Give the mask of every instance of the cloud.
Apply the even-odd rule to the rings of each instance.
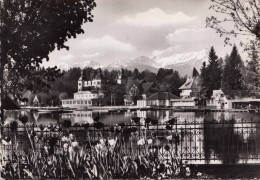
[[[205,42],[206,40],[208,43],[209,39],[207,38],[212,37],[214,37],[215,33],[211,29],[201,28],[199,29],[178,29],[173,33],[168,34],[166,37],[166,40],[170,43],[168,44],[174,45],[178,43],[184,43],[193,42],[197,43],[203,41]]]
[[[99,53],[95,53],[93,54],[84,54],[80,56],[83,58],[88,59],[95,58],[101,56],[101,54]]]
[[[155,50],[152,52],[152,56],[157,56],[155,57],[160,56],[166,54],[171,53],[175,50],[179,48],[179,45],[175,45],[177,46],[171,46],[165,49],[159,50]]]
[[[100,38],[86,38],[80,41],[78,49],[79,48],[84,48],[85,50],[96,51],[96,50],[103,51],[108,52],[106,51],[111,51],[129,53],[133,52],[135,49],[135,47],[129,43],[125,43],[118,40],[108,35],[107,35]]]
[[[160,27],[166,25],[171,25],[182,24],[190,22],[196,19],[196,17],[192,17],[187,15],[180,11],[173,14],[167,14],[162,10],[159,8],[154,8],[145,12],[139,13],[132,17],[128,16],[125,16],[118,20],[120,21],[117,22],[138,26],[145,26]]]
[[[223,44],[223,40],[211,29],[201,28],[197,29],[177,29],[175,32],[167,34],[165,38],[166,42],[170,45],[165,49],[155,50],[152,53],[153,56],[163,57],[164,56],[168,56],[174,53],[181,53],[185,52],[198,51],[202,49],[208,49],[213,45],[219,46]]]
[[[65,61],[69,61],[73,59],[74,57],[74,55],[72,54],[68,54],[64,55],[60,57],[59,58],[60,61],[64,62]]]
[[[55,51],[50,54],[50,62],[44,62],[44,66],[51,66],[58,65],[63,68],[61,69],[65,69],[69,66],[70,67],[78,66],[83,67],[89,65],[86,63],[88,60],[98,64],[99,65],[94,64],[95,67],[101,65],[105,64],[105,65],[109,64],[111,60],[123,58],[130,56],[136,52],[136,48],[132,44],[125,42],[119,40],[109,35],[105,35],[97,38],[92,37],[88,37],[79,39],[72,39],[69,43],[70,48],[69,52],[65,50]],[[60,61],[63,64],[59,64]]]

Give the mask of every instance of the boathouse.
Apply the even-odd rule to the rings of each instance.
[[[213,96],[212,94],[209,104],[208,102],[208,106],[211,106],[218,109],[254,109],[258,110],[260,107],[260,99],[259,95],[249,92],[251,91],[245,90],[228,90],[221,89],[217,90],[213,90]]]
[[[160,107],[158,106],[163,107],[171,106],[170,101],[172,99],[178,99],[180,98],[175,95],[168,92],[164,92],[160,91],[160,92],[155,93],[147,98],[142,100],[138,100],[137,102],[137,106],[140,107],[150,106],[151,107],[153,106]]]

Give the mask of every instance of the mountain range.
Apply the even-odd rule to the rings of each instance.
[[[141,56],[134,59],[125,59],[116,61],[107,66],[102,68],[110,70],[115,69],[117,70],[123,68],[131,70],[133,70],[136,68],[140,71],[146,70],[146,69],[151,71],[153,72],[157,72],[159,68],[163,68],[172,69],[175,71],[178,71],[181,76],[186,76],[184,75],[190,76],[194,67],[199,71],[204,61],[208,62],[208,51],[205,49],[201,49],[203,50],[184,53],[176,53],[170,56],[164,57],[153,57]],[[98,64],[94,62],[90,61],[84,65],[89,66],[95,68],[99,65]]]

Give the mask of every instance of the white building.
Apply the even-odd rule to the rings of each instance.
[[[88,88],[86,87],[92,87],[96,88],[101,89],[101,83],[102,85],[101,78],[101,70],[100,67],[97,71],[97,76],[96,74],[95,78],[92,79],[88,79],[84,78],[83,71],[82,69],[81,74],[81,76],[78,81],[78,91],[84,91],[84,90]]]
[[[146,99],[140,99],[142,100],[137,100],[137,106],[140,107],[146,107],[147,106]]]
[[[213,94],[211,97],[210,101],[207,106],[211,106],[218,109],[249,109],[247,110],[253,109],[258,110],[260,107],[260,100],[258,96],[255,95],[257,94],[251,94],[250,91],[244,90],[229,90],[229,91],[222,89],[218,89],[220,90],[213,90]]]
[[[162,91],[155,93],[147,98],[146,99],[138,100],[137,101],[137,106],[140,107],[145,107],[149,106],[150,107],[155,106],[160,107],[158,106],[164,107],[171,106],[170,101],[172,99],[178,99],[180,98],[168,92],[160,92]]]
[[[102,104],[101,100],[104,98],[104,94],[101,90],[102,81],[101,80],[101,71],[100,69],[96,70],[98,71],[96,76],[94,79],[90,80],[86,80],[83,75],[83,71],[82,70],[81,76],[78,81],[78,92],[74,93],[74,98],[72,99],[66,99],[62,100],[62,105],[63,107],[76,108],[82,109],[86,108],[90,106],[98,106]]]
[[[198,81],[198,77],[199,75],[198,71],[194,68],[192,73],[192,77],[188,78],[187,79],[185,83],[178,89],[182,91],[181,92],[180,95],[181,99],[171,99],[171,106],[176,107],[192,107],[197,106],[197,101],[196,101],[199,95]]]
[[[221,89],[217,90],[213,90],[213,94],[212,95],[209,104],[208,102],[208,106],[213,106],[214,108],[221,109],[231,109],[232,107],[232,102],[230,98],[226,95],[225,95]]]

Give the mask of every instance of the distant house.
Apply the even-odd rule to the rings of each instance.
[[[155,93],[148,97],[148,98],[140,100],[137,101],[137,106],[141,107],[150,106],[161,106],[166,107],[164,106],[169,106],[171,105],[170,102],[171,99],[179,99],[179,97],[175,96],[175,95],[168,92],[160,92],[162,91]]]
[[[37,96],[36,94],[33,100],[33,105],[36,107],[40,106],[40,102]]]
[[[86,91],[84,90],[94,88],[101,89],[102,79],[102,73],[100,67],[98,70],[97,68],[97,73],[95,77],[92,79],[87,79],[83,74],[83,70],[81,71],[81,75],[78,81],[78,91]]]
[[[217,90],[213,90],[213,94],[208,105],[214,107],[218,109],[249,109],[255,109],[260,108],[260,97],[259,97],[254,94],[250,93],[250,91],[244,90],[228,90],[221,89]]]
[[[181,90],[180,97],[180,99],[171,99],[171,106],[176,107],[194,107],[198,105],[199,90],[198,79],[199,79],[199,75],[198,71],[194,68],[193,67],[192,77],[188,78],[187,79],[185,83],[178,89]]]
[[[232,107],[231,97],[227,94],[223,94],[225,93],[220,89],[221,90],[213,90],[213,96],[212,94],[209,104],[208,102],[208,106],[211,106],[218,109],[231,109]]]
[[[143,82],[141,85],[142,98],[145,99],[155,93],[159,91],[159,86],[154,82]]]
[[[180,93],[180,97],[184,99],[188,99],[190,98],[197,97],[199,95],[198,78],[199,74],[197,70],[194,67],[193,71],[192,76],[191,78],[187,78],[186,82],[179,88],[182,92]]]
[[[130,106],[134,105],[134,101],[132,97],[130,96],[132,95],[124,95],[124,105],[126,106]]]
[[[99,68],[95,77],[96,78],[90,79],[85,79],[87,78],[83,76],[83,70],[80,77],[78,81],[78,92],[74,93],[74,98],[72,99],[66,99],[62,100],[62,106],[64,107],[77,108],[83,109],[86,108],[90,106],[99,106],[103,104],[104,93],[103,93],[101,89],[102,83],[102,73],[100,68]]]
[[[129,78],[128,81],[132,81],[132,86],[126,93],[124,100],[125,101],[125,105],[134,105],[137,100],[143,100],[147,98],[149,96],[159,91],[159,86],[154,82],[148,82],[145,80],[133,80],[133,78]]]

